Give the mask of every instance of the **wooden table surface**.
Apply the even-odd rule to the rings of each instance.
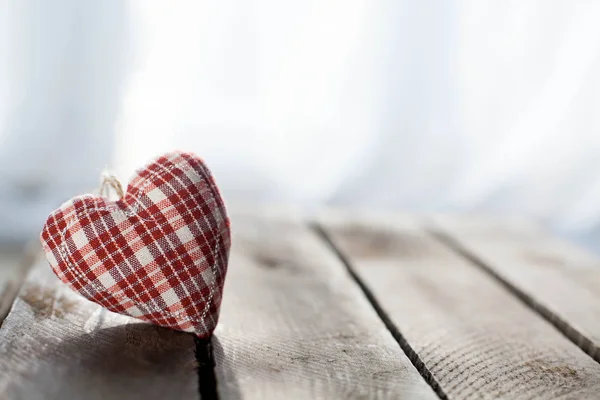
[[[28,274],[15,274],[10,285],[0,281],[0,309],[11,310],[0,315],[0,400],[75,399],[339,399],[552,399],[600,399],[600,262],[589,253],[563,241],[526,222],[470,216],[421,217],[328,212],[309,220],[280,213],[248,212],[232,213],[233,241],[220,321],[212,341],[196,341],[192,335],[160,328],[107,311],[72,292],[56,278],[42,256],[31,262]]]

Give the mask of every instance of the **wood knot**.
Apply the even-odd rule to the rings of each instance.
[[[536,265],[553,268],[565,266],[566,262],[565,262],[564,258],[550,254],[546,254],[538,252],[530,251],[524,251],[522,254],[523,259],[527,262]]]
[[[259,249],[261,248],[253,250],[252,255],[253,259],[257,265],[263,268],[271,270],[288,270],[297,271],[299,268],[290,253],[285,254],[281,251],[272,251],[268,249]]]
[[[404,257],[408,258],[421,257],[431,252],[431,247],[426,238],[420,236],[413,233],[405,232],[397,232],[381,228],[362,225],[349,225],[344,227],[336,229],[335,232],[341,235],[343,239],[347,244],[349,252],[353,255],[359,257],[371,258],[386,257]]]

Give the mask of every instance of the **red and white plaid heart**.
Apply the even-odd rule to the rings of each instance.
[[[111,311],[131,316],[170,328],[194,333],[200,337],[208,337],[217,325],[230,246],[230,225],[223,201],[211,173],[201,159],[190,153],[174,152],[160,157],[137,172],[122,199],[113,201],[101,196],[87,195],[75,197],[50,214],[41,234],[41,240],[47,259],[56,275],[76,292]]]

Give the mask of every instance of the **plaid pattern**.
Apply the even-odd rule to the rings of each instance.
[[[163,326],[194,333],[200,337],[208,337],[217,325],[230,246],[230,225],[223,202],[211,173],[200,158],[188,153],[176,152],[159,157],[139,171],[129,185],[123,199],[112,201],[103,197],[88,195],[75,197],[50,214],[41,234],[41,241],[48,261],[56,275],[74,290],[90,300],[114,312],[128,315]]]

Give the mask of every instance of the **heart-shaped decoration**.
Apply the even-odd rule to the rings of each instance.
[[[218,320],[230,245],[230,225],[223,201],[211,173],[201,159],[190,153],[174,152],[158,158],[136,173],[123,198],[113,201],[101,196],[87,195],[75,197],[50,214],[41,234],[41,240],[47,259],[56,275],[76,292],[111,311],[131,316],[170,328],[194,333],[200,337],[207,337],[213,332]]]

